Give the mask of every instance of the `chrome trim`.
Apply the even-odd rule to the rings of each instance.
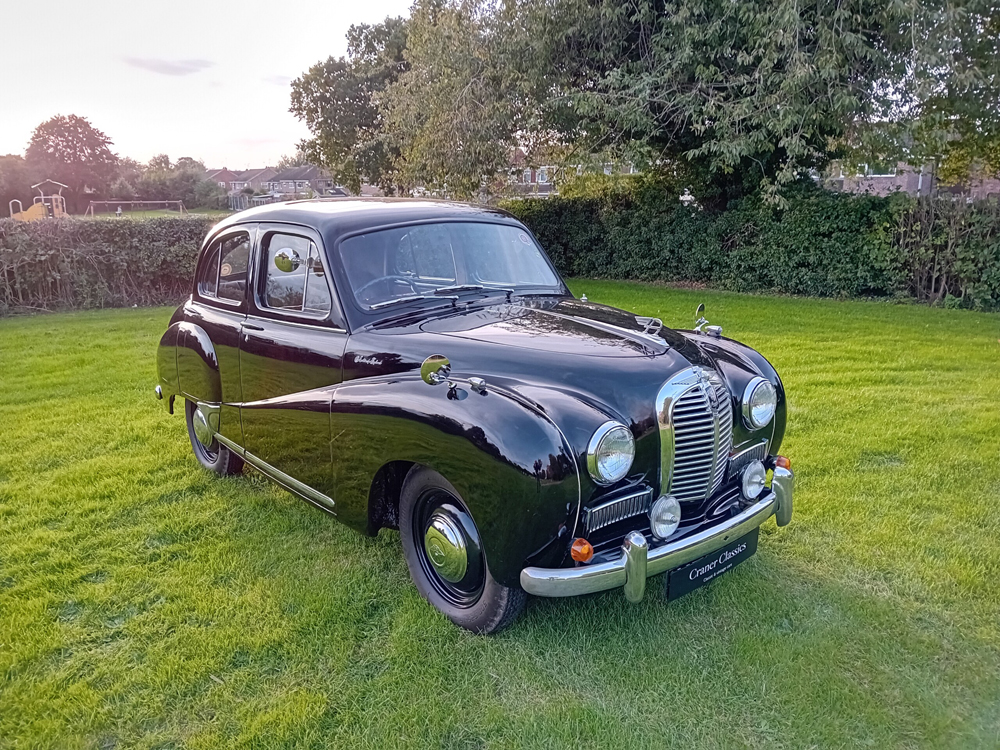
[[[628,601],[635,603],[641,601],[644,595],[647,575],[648,561],[648,544],[646,539],[641,533],[633,531],[626,536],[622,548],[624,558],[625,576],[624,592]]]
[[[727,476],[728,480],[732,480],[741,474],[743,468],[754,460],[759,460],[763,462],[767,455],[767,441],[765,440],[748,447],[738,453],[732,454],[729,460],[729,468]]]
[[[424,536],[424,546],[427,558],[439,576],[448,582],[457,583],[463,579],[468,569],[468,552],[464,533],[458,521],[448,512],[440,508],[432,514]]]
[[[695,366],[680,371],[662,385],[657,393],[655,405],[661,445],[660,494],[676,496],[680,501],[702,500],[711,495],[722,483],[732,443],[732,401],[729,391],[720,375],[713,370]],[[705,407],[704,417],[711,417],[711,433],[706,425],[679,425],[683,435],[678,436],[676,408],[682,405],[685,411],[681,421],[697,416],[698,404],[684,405],[684,398],[701,398]],[[694,471],[701,467],[695,476],[682,477],[680,486],[674,486],[678,466]],[[678,458],[677,440],[682,440],[681,454]],[[704,490],[700,487],[704,477]]]
[[[777,526],[786,526],[791,520],[793,509],[794,475],[791,470],[776,466],[773,472],[771,488],[776,497],[777,507],[775,513]]]
[[[650,509],[653,493],[651,489],[647,488],[618,497],[588,509],[584,525],[586,534],[590,534],[600,529],[622,520],[647,513]]]
[[[210,447],[220,427],[221,405],[200,402],[196,402],[196,408],[192,418],[193,428],[196,437],[205,447]]]
[[[451,372],[450,360],[443,355],[430,355],[422,362],[420,370],[420,375],[423,381],[430,385],[437,385],[446,382]]]
[[[287,490],[309,501],[327,511],[336,514],[334,500],[272,466],[229,439],[217,433],[214,437],[225,446],[239,455],[247,462]]]
[[[647,551],[646,576],[652,576],[677,568],[714,551],[758,527],[775,513],[778,501],[776,492],[768,492],[762,499],[732,518],[680,540],[663,544]],[[573,568],[550,568],[526,567],[520,572],[520,584],[528,594],[549,597],[577,596],[625,586],[628,581],[628,571],[638,570],[636,561],[628,562],[624,547],[621,556],[611,561]],[[633,557],[641,553],[636,545],[631,553]],[[785,481],[779,478],[779,487]]]
[[[768,421],[759,425],[754,422],[751,415],[750,404],[750,398],[757,387],[764,383],[771,385],[769,381],[762,377],[756,376],[750,380],[744,390],[741,402],[741,410],[744,423],[749,429],[756,430],[762,429],[774,420],[774,412]],[[777,396],[776,388],[774,389],[776,398]]]
[[[162,400],[163,396],[162,386],[158,385],[154,387],[154,391],[155,395],[158,400]]]
[[[632,439],[632,456],[625,474],[631,469],[631,465],[634,460],[635,450],[634,439],[628,427],[619,422],[609,420],[598,427],[593,434],[588,444],[586,460],[589,474],[595,483],[602,486],[606,486],[618,481],[623,477],[609,480],[604,478],[599,471],[596,453],[602,440],[614,429],[621,428],[625,430]]]
[[[245,316],[247,320],[255,320],[272,323],[276,323],[333,333],[347,333],[346,329],[335,325],[321,325],[313,323],[307,323],[297,320],[290,320],[278,317],[267,317],[249,314]],[[270,310],[273,308],[266,308]]]

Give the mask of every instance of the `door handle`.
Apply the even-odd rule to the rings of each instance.
[[[255,325],[256,324],[243,323],[242,326],[244,329],[256,331],[262,331],[265,329],[261,326]]]

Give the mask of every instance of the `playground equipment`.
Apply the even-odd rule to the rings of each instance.
[[[47,179],[30,187],[39,191],[39,195],[34,197],[33,203],[28,209],[24,209],[19,199],[11,200],[9,205],[11,218],[21,221],[29,222],[47,218],[57,218],[66,215],[65,199],[60,193],[68,186],[50,179]],[[57,186],[57,193],[46,195],[43,186],[47,185]],[[17,211],[14,210],[17,203]]]

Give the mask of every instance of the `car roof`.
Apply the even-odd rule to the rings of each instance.
[[[292,223],[313,227],[324,236],[324,240],[332,245],[340,236],[370,229],[413,222],[440,220],[481,220],[514,224],[520,224],[513,216],[501,210],[485,206],[457,202],[402,198],[319,198],[268,204],[243,211],[227,218],[217,226],[215,231],[234,225],[252,222]]]

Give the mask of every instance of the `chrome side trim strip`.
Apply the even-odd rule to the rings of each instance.
[[[744,535],[763,524],[776,510],[777,494],[769,491],[763,498],[734,517],[676,542],[664,544],[648,551],[646,566],[646,576],[653,576],[681,566],[711,552]],[[629,572],[637,570],[636,562],[628,563],[629,555],[639,554],[638,546],[630,545],[636,548],[630,552],[623,548],[622,556],[612,561],[573,568],[549,568],[527,567],[521,571],[520,582],[525,591],[536,596],[559,597],[580,595],[625,586],[629,579]]]
[[[285,473],[279,470],[243,448],[236,443],[220,434],[215,434],[218,441],[241,456],[242,458],[271,479],[291,492],[296,494],[330,512],[335,514],[335,505],[334,500]]]

